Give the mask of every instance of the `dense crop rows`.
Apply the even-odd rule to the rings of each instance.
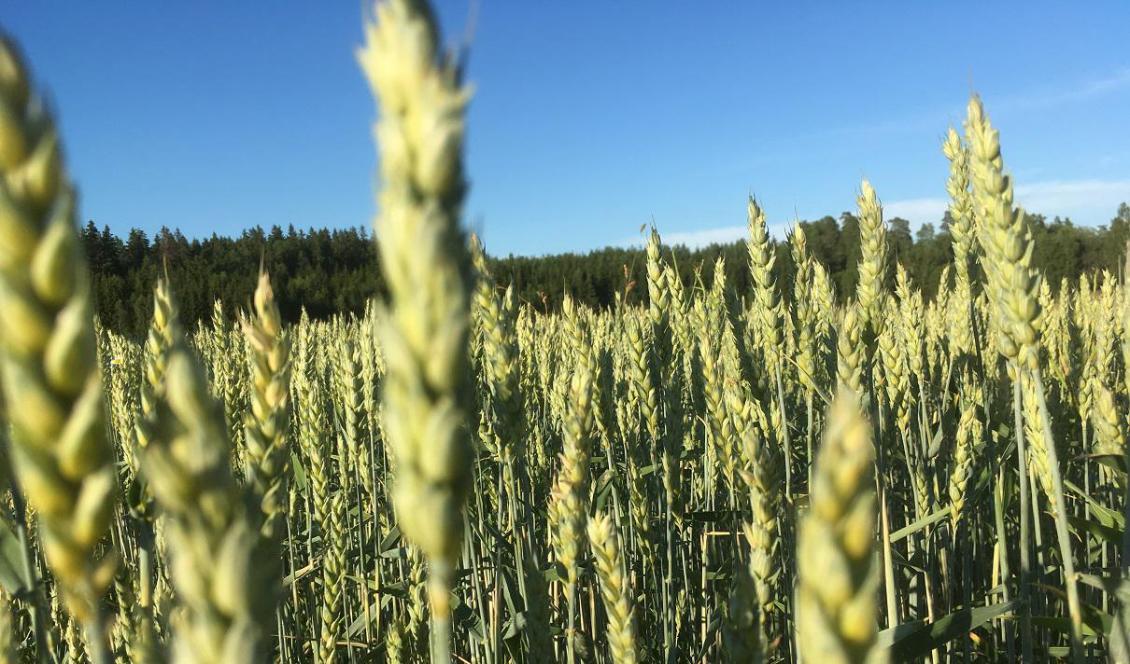
[[[866,181],[858,198],[862,253],[856,293],[836,293],[798,226],[786,239],[797,276],[794,292],[782,292],[772,280],[773,244],[757,201],[748,200],[750,292],[728,289],[722,264],[698,266],[715,277],[684,282],[653,229],[642,279],[650,305],[596,312],[566,300],[560,314],[541,314],[494,281],[478,244],[460,231],[464,89],[457,62],[439,53],[431,14],[412,1],[379,3],[360,58],[383,111],[376,133],[381,154],[379,246],[390,295],[363,314],[283,327],[266,273],[237,326],[217,314],[211,324],[184,331],[177,320],[176,283],[159,282],[149,336],[140,342],[96,328],[74,226],[73,202],[51,118],[36,101],[12,45],[0,46],[0,343],[11,467],[0,547],[0,652],[6,661],[391,661],[860,661],[1091,658],[1127,653],[1126,409],[1130,396],[1130,289],[1106,272],[1052,288],[1030,266],[1032,243],[1001,158],[998,139],[977,98],[970,103],[964,132],[947,135],[954,263],[930,302],[888,254],[881,204]]]

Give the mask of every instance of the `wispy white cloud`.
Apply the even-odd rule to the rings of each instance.
[[[1044,215],[1049,218],[1057,216],[1067,218],[1080,225],[1106,225],[1114,216],[1120,203],[1130,202],[1130,179],[1115,180],[1087,179],[1083,180],[1059,180],[1039,182],[1017,186],[1015,192],[1016,202],[1030,212]],[[884,218],[900,217],[909,220],[913,229],[927,223],[939,225],[948,206],[948,198],[924,197],[883,202]],[[746,225],[731,225],[688,230],[660,232],[664,243],[670,245],[682,245],[693,249],[715,244],[723,244],[745,239],[748,232]],[[771,235],[780,240],[786,237],[792,223],[770,223],[769,230]],[[646,239],[639,235],[621,240],[620,246],[641,247]]]
[[[724,244],[746,239],[748,232],[748,227],[744,225],[739,226],[734,225],[683,231],[664,232],[662,228],[659,229],[663,243],[670,246],[682,245],[692,249],[704,247],[713,244]],[[770,235],[783,240],[792,224],[778,223],[767,224]],[[644,245],[646,240],[640,236],[622,240],[621,246],[630,246],[639,247]]]
[[[887,219],[900,217],[919,225],[926,223],[937,223],[942,219],[948,203],[946,199],[940,198],[917,198],[890,202],[883,205],[884,215]]]
[[[1094,225],[1109,223],[1121,202],[1130,202],[1130,179],[1113,180],[1087,179],[1083,180],[1057,180],[1018,185],[1015,190],[1015,201],[1028,211],[1050,217],[1069,217],[1077,224]],[[917,225],[925,223],[938,223],[942,218],[949,202],[943,198],[919,198],[893,201],[884,203],[885,218],[902,217]]]
[[[1101,180],[1094,179],[1069,181],[1060,180],[1016,186],[1015,196],[1018,203],[1033,212],[1050,216],[1069,216],[1078,223],[1097,224],[1107,223],[1114,215],[1119,204],[1123,202],[1130,202],[1130,179],[1116,180]]]
[[[1124,67],[1107,74],[1080,81],[1062,82],[1056,86],[991,96],[987,101],[990,111],[995,114],[1030,111],[1049,108],[1081,102],[1130,88],[1130,67]],[[948,124],[959,123],[967,111],[963,100],[943,107],[921,109],[917,111],[862,124],[839,127],[817,132],[814,136],[833,134],[891,134],[915,132],[931,129],[943,128]]]
[[[1130,87],[1130,67],[1125,67],[1108,75],[1088,80],[1069,87],[1039,91],[1033,91],[1018,95],[1010,96],[994,101],[994,105],[1006,109],[1024,110],[1049,107],[1078,102]]]
[[[727,226],[685,231],[666,232],[661,228],[659,228],[663,243],[667,245],[683,245],[689,248],[697,248],[716,243],[720,244],[729,243],[744,238],[747,232],[747,226]],[[623,246],[640,247],[646,243],[646,238],[641,235],[624,239],[619,243]]]
[[[730,243],[744,238],[748,232],[747,227],[735,225],[708,229],[667,233],[662,235],[664,242],[670,245],[684,245],[688,247],[700,247],[715,243]]]

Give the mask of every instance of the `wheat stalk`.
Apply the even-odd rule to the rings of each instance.
[[[366,27],[366,45],[358,56],[383,113],[375,130],[381,154],[380,214],[375,222],[383,270],[390,291],[388,317],[381,334],[388,366],[384,387],[384,425],[398,465],[394,500],[401,529],[429,558],[429,598],[433,623],[433,661],[448,661],[451,614],[450,593],[462,538],[462,506],[471,480],[470,450],[465,429],[469,399],[467,346],[470,289],[469,260],[458,217],[466,185],[462,171],[463,116],[470,92],[460,81],[458,61],[440,54],[435,19],[426,4],[410,0],[392,0],[376,4],[374,21]]]
[[[87,272],[75,227],[76,195],[66,175],[59,137],[51,115],[33,93],[29,76],[12,42],[0,37],[0,357],[16,472],[30,506],[38,512],[42,548],[69,611],[86,629],[90,654],[99,663],[110,658],[100,603],[112,579],[116,556],[103,554],[100,544],[107,532],[113,512],[116,481],[112,448],[106,434],[104,406]]]
[[[608,619],[607,635],[612,659],[617,664],[632,664],[638,661],[636,646],[631,590],[624,568],[617,536],[612,521],[606,514],[598,513],[589,519],[587,528],[588,536],[593,552],[603,600]]]
[[[841,390],[830,408],[825,436],[816,464],[810,509],[800,525],[798,548],[797,630],[805,660],[824,662],[876,662],[885,660],[885,652],[876,647],[876,594],[879,579],[874,548],[875,498],[872,478],[874,471],[871,429],[854,394],[848,390]]]
[[[210,396],[200,367],[180,339],[175,339],[168,356],[165,390],[152,415],[155,436],[145,451],[143,467],[151,489],[165,516],[172,576],[183,613],[174,622],[175,641],[172,660],[186,664],[263,661],[277,592],[272,583],[271,565],[263,565],[269,555],[245,508],[245,498],[232,473],[230,445],[220,406]]]

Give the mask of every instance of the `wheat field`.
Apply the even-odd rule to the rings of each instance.
[[[648,305],[595,310],[566,299],[557,313],[519,302],[462,226],[464,117],[471,96],[456,56],[443,52],[431,9],[417,0],[383,0],[376,5],[357,57],[381,109],[374,130],[380,161],[376,247],[390,292],[361,314],[284,324],[266,270],[237,322],[226,320],[218,300],[212,322],[187,330],[178,321],[175,283],[159,279],[147,338],[127,339],[97,324],[76,229],[76,200],[55,123],[13,41],[0,41],[0,356],[3,384],[0,658],[6,662],[636,662],[1129,661],[1130,585],[1126,420],[1130,394],[1130,288],[1121,274],[1087,274],[1076,283],[1048,284],[1031,264],[1033,241],[988,114],[975,96],[963,126],[945,135],[953,260],[931,300],[888,253],[882,204],[871,183],[861,182],[858,200],[862,253],[856,292],[837,292],[796,225],[785,240],[797,278],[787,293],[772,278],[776,245],[757,200],[747,200],[749,292],[727,287],[723,264],[703,265],[684,283],[656,228],[649,235],[643,281]]]

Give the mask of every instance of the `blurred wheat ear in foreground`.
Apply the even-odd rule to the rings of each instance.
[[[113,514],[116,485],[113,451],[108,441],[88,278],[75,227],[76,195],[65,171],[59,138],[52,117],[36,96],[27,70],[10,40],[0,37],[0,238],[0,359],[3,371],[4,398],[11,427],[9,442],[19,487],[10,484],[18,521],[35,513],[39,548],[55,581],[53,591],[75,621],[85,629],[86,648],[92,660],[104,662],[111,660],[101,602],[114,574],[115,554],[105,546]],[[34,590],[33,622],[38,633],[45,618],[40,594]],[[24,582],[29,589],[37,581],[26,567]]]

